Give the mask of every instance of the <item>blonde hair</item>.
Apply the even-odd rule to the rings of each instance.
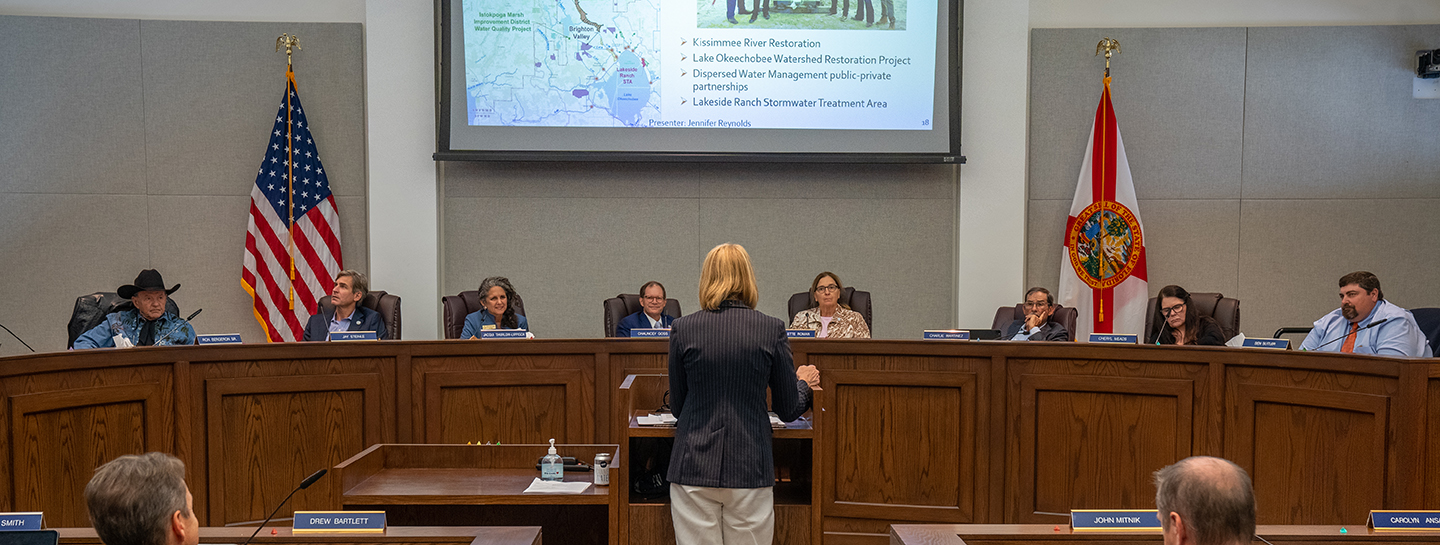
[[[728,299],[737,299],[751,309],[755,308],[758,303],[758,291],[750,258],[745,249],[737,244],[725,243],[712,248],[708,253],[702,266],[699,288],[700,307],[705,310],[717,310],[721,302]]]

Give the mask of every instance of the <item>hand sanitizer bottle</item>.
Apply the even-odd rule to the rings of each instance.
[[[549,439],[550,445],[548,453],[542,460],[541,465],[541,479],[544,481],[563,481],[563,465],[561,457],[557,455],[555,444],[555,439]]]

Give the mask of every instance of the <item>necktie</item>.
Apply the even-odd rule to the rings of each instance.
[[[152,320],[145,322],[141,329],[138,341],[136,344],[139,346],[154,346],[154,339],[156,322]]]
[[[1345,340],[1342,345],[1341,352],[1346,353],[1353,353],[1355,343],[1357,335],[1358,323],[1351,323],[1351,326]]]

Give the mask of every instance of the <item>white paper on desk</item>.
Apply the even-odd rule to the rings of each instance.
[[[584,482],[568,482],[544,481],[539,478],[535,478],[531,485],[521,493],[528,494],[577,494],[585,492],[590,487],[592,483]]]
[[[785,427],[788,425],[781,420],[778,416],[774,414],[770,414],[769,417],[770,424],[774,427]]]
[[[1228,340],[1225,344],[1225,346],[1230,347],[1243,347],[1246,336],[1242,333],[1240,333]]]
[[[678,420],[673,414],[666,413],[666,414],[643,416],[637,417],[637,424],[643,426],[675,425]]]

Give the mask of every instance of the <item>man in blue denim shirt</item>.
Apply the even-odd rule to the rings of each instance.
[[[112,347],[187,345],[194,344],[196,335],[192,326],[185,320],[166,311],[167,296],[179,289],[179,284],[167,290],[160,274],[152,268],[140,272],[133,284],[119,287],[116,292],[120,297],[131,300],[134,308],[109,314],[103,322],[78,337],[73,346],[77,349]]]

